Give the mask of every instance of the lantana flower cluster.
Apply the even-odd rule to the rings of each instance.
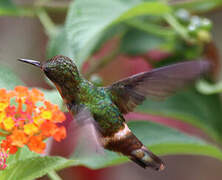
[[[44,140],[49,137],[53,137],[56,141],[60,141],[66,137],[66,130],[64,126],[58,126],[57,123],[62,123],[65,119],[65,115],[59,109],[57,105],[52,104],[48,101],[44,100],[44,96],[42,92],[34,88],[32,90],[28,90],[28,88],[21,86],[17,86],[14,90],[8,91],[4,89],[0,89],[0,136],[5,136],[5,139],[1,141],[1,152],[7,152],[10,154],[14,154],[20,148],[26,145],[32,151],[39,153],[44,153],[46,146]],[[42,104],[38,107],[37,104]]]

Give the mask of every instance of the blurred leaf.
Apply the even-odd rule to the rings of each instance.
[[[57,170],[70,166],[74,162],[73,160],[69,160],[59,157],[49,157],[47,156],[43,157],[37,156],[39,157],[34,157],[28,158],[21,160],[16,161],[13,163],[9,164],[7,168],[3,171],[0,171],[0,174],[1,180],[32,180],[42,176],[53,170]]]
[[[155,22],[155,20],[154,18],[150,18],[148,19],[140,20],[136,19],[132,19],[128,21],[124,22],[128,25],[142,31],[147,33],[150,34],[154,35],[159,36],[162,38],[175,38],[175,34],[176,35],[174,31],[168,27],[163,26],[158,24],[160,22]]]
[[[132,4],[134,5],[133,6],[122,14],[117,20],[115,20],[116,22],[121,21],[123,21],[137,16],[148,15],[162,15],[167,13],[170,12],[170,7],[165,4],[158,2],[142,2],[137,5]],[[126,3],[125,5],[127,5]]]
[[[66,29],[68,37],[69,42],[77,60],[78,60],[77,65],[80,66],[84,60],[88,57],[98,42],[102,35],[104,31],[114,24],[128,19],[134,17],[144,15],[163,15],[171,10],[166,4],[159,2],[145,2],[131,1],[111,0],[113,1],[105,0],[93,0],[95,1],[87,0],[75,0],[71,5],[68,14],[66,24]]]
[[[196,86],[199,92],[205,94],[209,95],[210,94],[221,93],[222,91],[222,82],[218,82],[217,84],[211,84],[208,82],[204,80],[202,80],[198,82]]]
[[[188,0],[185,0],[181,1],[177,1],[179,2],[172,5],[176,8],[183,8],[188,10],[192,12],[206,12],[212,10],[221,6],[222,6],[222,1],[220,0],[194,0],[186,1]]]
[[[74,55],[72,51],[68,41],[67,40],[67,34],[64,28],[65,27],[61,27],[57,30],[59,31],[54,36],[50,37],[48,44],[47,51],[47,56],[48,58],[52,58],[52,57],[60,54],[63,55],[67,56],[71,58],[74,58]]]
[[[28,8],[17,7],[11,0],[0,0],[0,16],[34,16],[34,14],[33,10],[32,10]]]
[[[4,88],[8,90],[10,90],[14,89],[15,86],[20,85],[24,85],[24,83],[11,71],[13,70],[8,69],[8,68],[1,65],[0,70],[0,88]]]
[[[2,15],[0,16],[10,14],[14,12],[12,11],[16,11],[16,7],[12,2],[11,0],[0,0],[0,15]]]
[[[11,0],[0,0],[0,6],[3,7],[14,7],[14,5]]]
[[[150,100],[146,100],[143,104],[136,109],[137,112],[149,113],[152,114],[175,118],[186,122],[192,124],[192,125],[201,129],[213,138],[217,140],[221,140],[222,136],[222,121],[221,123],[222,111],[221,103],[218,95],[214,95],[208,96],[202,95],[197,92],[192,90],[181,93],[179,93],[171,97],[164,101],[159,102]]]
[[[49,101],[54,104],[56,104],[61,108],[59,109],[63,108],[63,101],[57,89],[53,90],[39,89],[40,91],[44,93],[44,95],[45,99]]]
[[[25,147],[19,149],[16,153],[16,154],[9,155],[9,158],[7,160],[7,164],[9,165],[14,163],[18,160],[24,160],[30,158],[36,157],[40,156],[38,154],[33,152],[29,150],[27,146],[23,146]]]
[[[142,31],[139,31],[135,29],[131,29],[124,35],[121,42],[120,49],[123,53],[134,54],[138,54],[147,53],[149,50],[154,49],[160,46],[164,43],[164,40],[160,37],[149,34]]]
[[[105,31],[101,36],[96,45],[92,50],[94,52],[99,50],[104,44],[106,42],[115,36],[116,37],[120,37],[120,38],[124,35],[128,28],[125,24],[118,24],[114,25],[106,30]]]
[[[73,160],[69,160],[59,157],[47,157],[49,156],[42,157],[38,154],[31,151],[25,146],[25,147],[21,148],[16,154],[12,155],[10,155],[7,161],[8,166],[5,171],[0,171],[0,179],[3,180],[8,180],[12,179],[12,180],[16,179],[27,180],[32,180],[34,179],[42,176],[53,170],[61,169],[65,167],[70,166],[72,165],[74,161]]]
[[[150,122],[138,121],[130,122],[128,124],[131,129],[140,140],[152,151],[156,154],[161,155],[182,154],[203,155],[207,155],[222,160],[222,152],[216,147],[201,140],[197,138],[186,135],[180,132],[173,129],[156,124]],[[92,156],[81,156],[81,149],[77,148],[72,158],[78,160],[77,163],[79,165],[83,165],[94,169],[107,167],[110,166],[122,163],[127,161],[128,159],[127,157],[121,156],[116,153],[109,151],[105,151],[104,155],[95,154]]]

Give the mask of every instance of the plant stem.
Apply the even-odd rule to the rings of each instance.
[[[29,17],[33,17],[35,16],[34,9],[35,8],[27,7],[22,7],[18,6],[18,8],[10,8],[0,7],[0,16],[22,16]]]
[[[45,30],[47,35],[50,37],[54,36],[55,35],[57,31],[57,27],[56,26],[48,15],[46,11],[42,8],[38,8],[36,11],[36,13],[40,21],[44,27]]]
[[[173,27],[178,34],[180,34],[181,37],[188,42],[191,42],[191,38],[190,38],[188,33],[186,29],[181,25],[173,15],[168,13],[168,15],[167,13],[164,17],[167,22]]]
[[[36,5],[18,5],[11,7],[0,7],[0,16],[17,16],[30,17],[34,17],[38,14],[36,14],[36,9],[40,8],[40,7],[45,9],[46,12],[59,12],[63,13],[67,12],[67,10],[69,6],[69,2],[62,2],[64,1],[58,2],[48,2],[48,0],[46,1],[41,1],[34,4]]]
[[[162,36],[167,38],[172,37],[176,34],[172,31],[172,30],[164,28],[164,27],[154,24],[150,23],[151,22],[147,23],[142,22],[144,21],[136,20],[129,20],[131,21],[126,21],[126,24],[133,27],[148,33],[153,34],[158,36]]]
[[[47,172],[49,173],[47,174],[50,179],[53,180],[62,180],[62,178],[54,171],[49,171],[51,172]]]

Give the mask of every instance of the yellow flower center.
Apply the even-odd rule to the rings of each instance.
[[[7,106],[8,106],[8,102],[0,102],[0,111],[4,111]]]
[[[52,117],[52,112],[50,111],[43,111],[40,116],[42,117],[40,118],[47,119],[51,119]]]
[[[0,123],[4,121],[2,120],[6,117],[6,113],[4,112],[0,112]]]
[[[24,132],[28,135],[32,135],[38,132],[38,127],[32,123],[31,123],[24,125]]]
[[[13,119],[10,117],[8,117],[3,120],[3,124],[6,130],[10,130],[14,127],[15,123]]]

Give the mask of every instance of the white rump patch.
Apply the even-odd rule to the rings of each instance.
[[[120,139],[124,137],[126,137],[124,136],[131,132],[126,123],[124,123],[124,128],[119,131],[118,132],[114,134],[113,138],[116,139]]]
[[[111,141],[117,141],[123,138],[129,133],[132,131],[128,128],[128,127],[126,123],[124,123],[124,128],[115,133],[113,136],[109,137],[101,138],[101,142],[103,146],[105,146]]]

